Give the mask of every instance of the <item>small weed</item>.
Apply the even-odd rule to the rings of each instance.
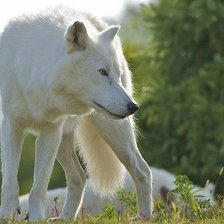
[[[135,216],[137,213],[137,204],[136,193],[131,191],[128,191],[122,188],[118,190],[117,195],[117,196],[120,201],[121,206],[120,207],[120,212],[121,218],[124,214],[124,210],[128,211],[126,212],[128,216]]]
[[[99,215],[99,218],[104,219],[111,219],[115,217],[116,217],[116,215],[115,206],[112,204],[110,203],[105,206],[104,207],[102,211]]]
[[[205,212],[206,211],[211,208],[209,201],[210,200],[204,200],[202,201],[198,199],[205,196],[198,194],[200,190],[195,190],[195,188],[193,184],[186,175],[178,175],[175,180],[174,183],[177,187],[172,191],[179,195],[179,199],[183,213],[183,216],[193,219],[198,217],[202,218]]]

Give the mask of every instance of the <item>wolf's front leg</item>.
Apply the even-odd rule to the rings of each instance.
[[[19,163],[21,156],[22,146],[23,134],[23,130],[19,127],[12,121],[11,121],[6,117],[4,117],[2,124],[1,152],[2,170],[2,179],[1,200],[1,204],[0,219],[6,219],[11,216],[17,216],[19,212],[19,199],[18,201],[19,193],[19,188],[17,178],[18,169]]]
[[[31,191],[29,198],[29,210],[28,219],[31,221],[40,220],[45,218],[45,204],[47,189],[49,181],[52,171],[55,160],[61,139],[62,132],[62,128],[54,125],[50,126],[42,129],[37,139],[36,146],[35,162],[34,177],[33,185]]]
[[[124,165],[130,173],[134,181],[136,187],[138,204],[138,218],[143,219],[148,219],[152,217],[152,209],[153,205],[152,200],[152,178],[151,171],[149,167],[141,155],[139,151],[136,143],[136,139],[134,131],[134,125],[131,117],[121,120],[114,120],[110,119],[100,114],[96,114],[98,115],[92,116],[92,120],[95,126],[101,135],[105,140],[111,147],[114,152],[119,159]]]

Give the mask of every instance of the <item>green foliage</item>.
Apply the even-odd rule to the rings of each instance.
[[[132,191],[128,191],[122,188],[118,190],[117,195],[118,198],[121,202],[121,206],[124,206],[127,210],[130,216],[135,216],[137,213],[137,204],[136,193]],[[122,213],[121,215],[123,215]]]
[[[206,223],[206,220],[209,220],[208,223],[211,223],[211,219],[215,217],[220,217],[222,220],[224,215],[221,211],[224,209],[223,204],[223,197],[220,197],[212,207],[208,201],[200,201],[199,198],[204,196],[199,195],[192,182],[187,176],[183,175],[178,175],[174,181],[176,188],[172,191],[178,194],[178,199],[174,202],[169,205],[163,201],[159,200],[155,200],[155,213],[154,220],[159,223],[165,220],[169,223]],[[216,223],[215,218],[213,223]]]
[[[115,217],[116,217],[116,215],[115,206],[112,204],[110,203],[105,206],[104,207],[102,211],[99,216],[101,219],[111,219]]]
[[[183,203],[184,211],[188,211],[186,210],[190,209],[190,216],[194,218],[195,217],[202,217],[206,208],[206,210],[211,208],[211,207],[208,201],[205,201],[201,202],[197,199],[204,196],[200,195],[198,195],[198,191],[194,190],[195,187],[194,187],[192,182],[191,182],[187,176],[183,175],[177,175],[175,180],[174,183],[176,186],[176,187],[173,191],[179,195],[181,203],[182,201]]]
[[[224,35],[223,23],[224,19],[224,2],[216,0],[192,0],[188,1],[176,0],[161,0],[154,5],[142,6],[143,19],[142,23],[151,35],[144,36],[141,46],[130,42],[126,45],[126,54],[137,81],[143,85],[145,92],[137,86],[138,97],[143,102],[138,114],[139,123],[142,134],[140,141],[141,150],[149,164],[165,168],[175,173],[189,175],[195,184],[204,185],[208,178],[213,182],[217,181],[219,169],[224,165],[224,61],[224,47],[223,43]],[[217,184],[217,192],[223,194],[224,183],[222,175]]]

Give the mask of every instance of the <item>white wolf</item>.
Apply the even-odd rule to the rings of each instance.
[[[88,179],[86,185],[83,198],[82,208],[79,215],[89,215],[91,216],[96,215],[102,211],[103,207],[109,203],[112,203],[115,207],[118,212],[121,208],[122,205],[117,196],[112,197],[106,196],[101,198],[99,194],[95,193],[92,187],[91,180]],[[151,167],[152,174],[153,178],[153,189],[152,194],[154,199],[160,197],[166,201],[174,199],[178,205],[178,195],[171,194],[171,190],[176,187],[174,183],[175,177],[173,174],[163,169],[160,169],[155,167]],[[46,215],[48,218],[55,217],[59,215],[62,209],[63,204],[65,200],[66,192],[66,188],[58,188],[47,191]],[[195,186],[192,192],[198,192],[195,194],[203,196],[196,199],[200,200],[208,200],[212,206],[214,203],[214,195],[215,187],[213,183],[209,183],[206,187],[202,188]],[[26,194],[19,197],[21,208],[21,219],[25,219],[28,209],[28,198],[29,194]],[[127,171],[125,175],[124,189],[131,191],[135,191],[134,183],[129,173]],[[59,199],[58,201],[54,201],[57,196]],[[169,193],[165,195],[164,193]]]
[[[48,183],[56,156],[65,171],[67,182],[67,193],[61,218],[70,219],[75,217],[81,204],[86,178],[74,152],[74,129],[77,135],[82,154],[87,165],[87,170],[92,178],[95,188],[103,194],[112,193],[122,184],[124,173],[124,165],[130,173],[136,185],[138,201],[138,218],[150,218],[152,214],[152,182],[150,169],[138,151],[134,130],[134,123],[131,115],[139,108],[132,97],[131,75],[122,52],[120,41],[117,35],[119,26],[108,26],[100,20],[90,15],[61,7],[47,10],[35,15],[26,15],[13,19],[6,27],[0,38],[0,85],[2,100],[3,117],[2,130],[2,149],[1,153],[2,163],[2,182],[0,218],[9,218],[11,214],[17,216],[19,212],[19,188],[17,178],[18,168],[21,155],[24,131],[28,129],[37,133],[34,179],[29,198],[29,220],[39,220],[45,218],[45,202]]]

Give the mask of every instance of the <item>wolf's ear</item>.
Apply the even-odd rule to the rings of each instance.
[[[73,51],[77,49],[80,50],[85,50],[87,46],[88,38],[88,34],[85,26],[83,22],[77,21],[68,27],[65,35],[67,47],[67,53],[71,53]]]
[[[109,43],[113,40],[115,36],[118,32],[120,28],[119,26],[110,26],[110,27],[104,30],[100,33],[100,38],[101,40]]]

